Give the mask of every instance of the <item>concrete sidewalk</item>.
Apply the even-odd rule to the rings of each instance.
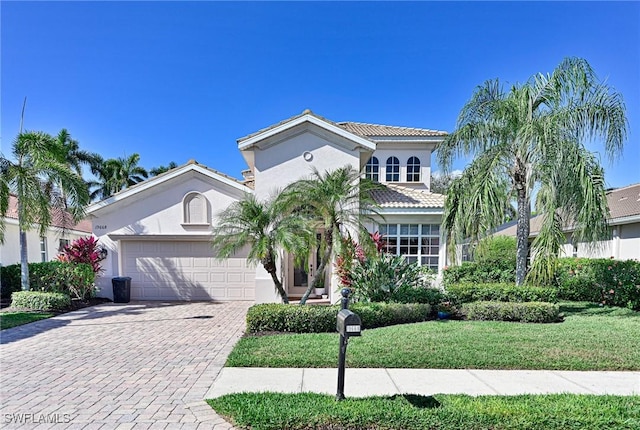
[[[350,397],[363,397],[377,395],[412,394],[427,395],[438,394],[501,395],[567,393],[590,394],[640,395],[640,372],[621,372],[522,370],[491,370],[407,369],[369,369],[347,368],[345,376],[345,396]],[[309,392],[323,393],[334,395],[337,390],[337,368],[223,368],[211,389],[207,393],[206,398],[213,398],[226,394],[237,392],[261,392],[265,391],[290,393]]]

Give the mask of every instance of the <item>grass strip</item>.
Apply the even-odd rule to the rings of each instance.
[[[640,313],[622,308],[597,306],[586,303],[564,303],[561,308],[566,315],[564,323],[542,324],[485,321],[433,321],[366,330],[361,337],[350,339],[346,362],[349,367],[370,368],[418,368],[558,370],[640,370],[640,350],[637,346],[640,338]],[[337,367],[338,335],[334,333],[312,334],[290,334],[263,336],[248,336],[241,339],[228,358],[227,367]]]
[[[517,429],[521,430],[572,429],[640,429],[640,396],[548,395],[493,396],[441,395],[428,396],[406,395],[352,399],[336,402],[332,396],[311,393],[293,394],[269,393],[243,393],[227,395],[207,401],[218,413],[232,422],[236,428],[258,430],[286,429],[291,430],[307,430],[311,429],[338,430],[375,429],[384,430],[401,429],[405,430],[450,429],[498,430]]]
[[[52,313],[34,312],[0,312],[0,330],[2,330],[18,326],[32,322],[52,317],[54,314]]]

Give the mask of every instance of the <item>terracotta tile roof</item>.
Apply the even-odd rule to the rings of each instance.
[[[373,191],[372,194],[375,201],[383,208],[440,208],[444,207],[444,202],[445,196],[429,192],[426,188],[412,188],[394,184],[385,184],[383,189]]]
[[[73,223],[71,215],[58,209],[52,209],[52,220],[51,227],[64,228],[70,230],[74,230],[84,232],[91,234],[92,230],[92,224],[90,220],[84,219],[77,223]],[[18,198],[14,195],[10,195],[8,211],[7,210],[6,218],[18,219]]]
[[[352,133],[360,136],[369,138],[374,137],[445,137],[448,133],[444,131],[418,128],[405,127],[363,123],[355,122],[339,122],[335,124]]]
[[[448,132],[426,129],[384,125],[354,122],[335,122],[314,113],[308,109],[299,114],[291,117],[277,123],[264,128],[239,139],[236,141],[239,143],[274,128],[308,114],[328,123],[334,125],[354,134],[364,138],[379,137],[433,137],[446,136]]]
[[[640,183],[616,189],[611,190],[607,192],[607,200],[610,212],[610,216],[609,220],[610,224],[615,224],[618,219],[627,217],[640,215]],[[516,222],[512,221],[499,227],[495,234],[499,235],[516,236]],[[542,223],[542,216],[536,216],[530,219],[530,236],[535,236],[539,233]]]

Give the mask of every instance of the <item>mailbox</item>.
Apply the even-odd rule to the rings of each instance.
[[[359,316],[351,311],[347,309],[342,309],[337,316],[337,330],[341,335],[346,337],[357,336],[361,336],[361,321]]]

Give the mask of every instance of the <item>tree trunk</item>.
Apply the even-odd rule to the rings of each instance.
[[[325,275],[324,274],[326,266],[332,255],[333,239],[333,229],[332,228],[325,230],[325,237],[326,247],[321,261],[316,270],[316,275],[313,280],[313,281],[308,287],[301,299],[299,304],[303,305],[305,304],[311,292],[314,288],[324,288]],[[319,285],[321,281],[324,284]]]
[[[516,270],[516,285],[523,285],[527,272],[527,261],[529,250],[528,240],[530,232],[530,205],[527,193],[526,187],[523,183],[516,187],[517,193],[517,231],[516,235],[517,239]]]
[[[23,291],[30,291],[29,278],[28,258],[27,239],[27,233],[20,228],[19,238],[20,236],[20,245],[21,267],[21,287]]]
[[[283,287],[282,282],[278,279],[277,275],[277,271],[273,254],[270,254],[267,258],[262,261],[263,266],[270,275],[278,292],[282,299],[285,304],[289,304],[288,296],[286,292]]]

